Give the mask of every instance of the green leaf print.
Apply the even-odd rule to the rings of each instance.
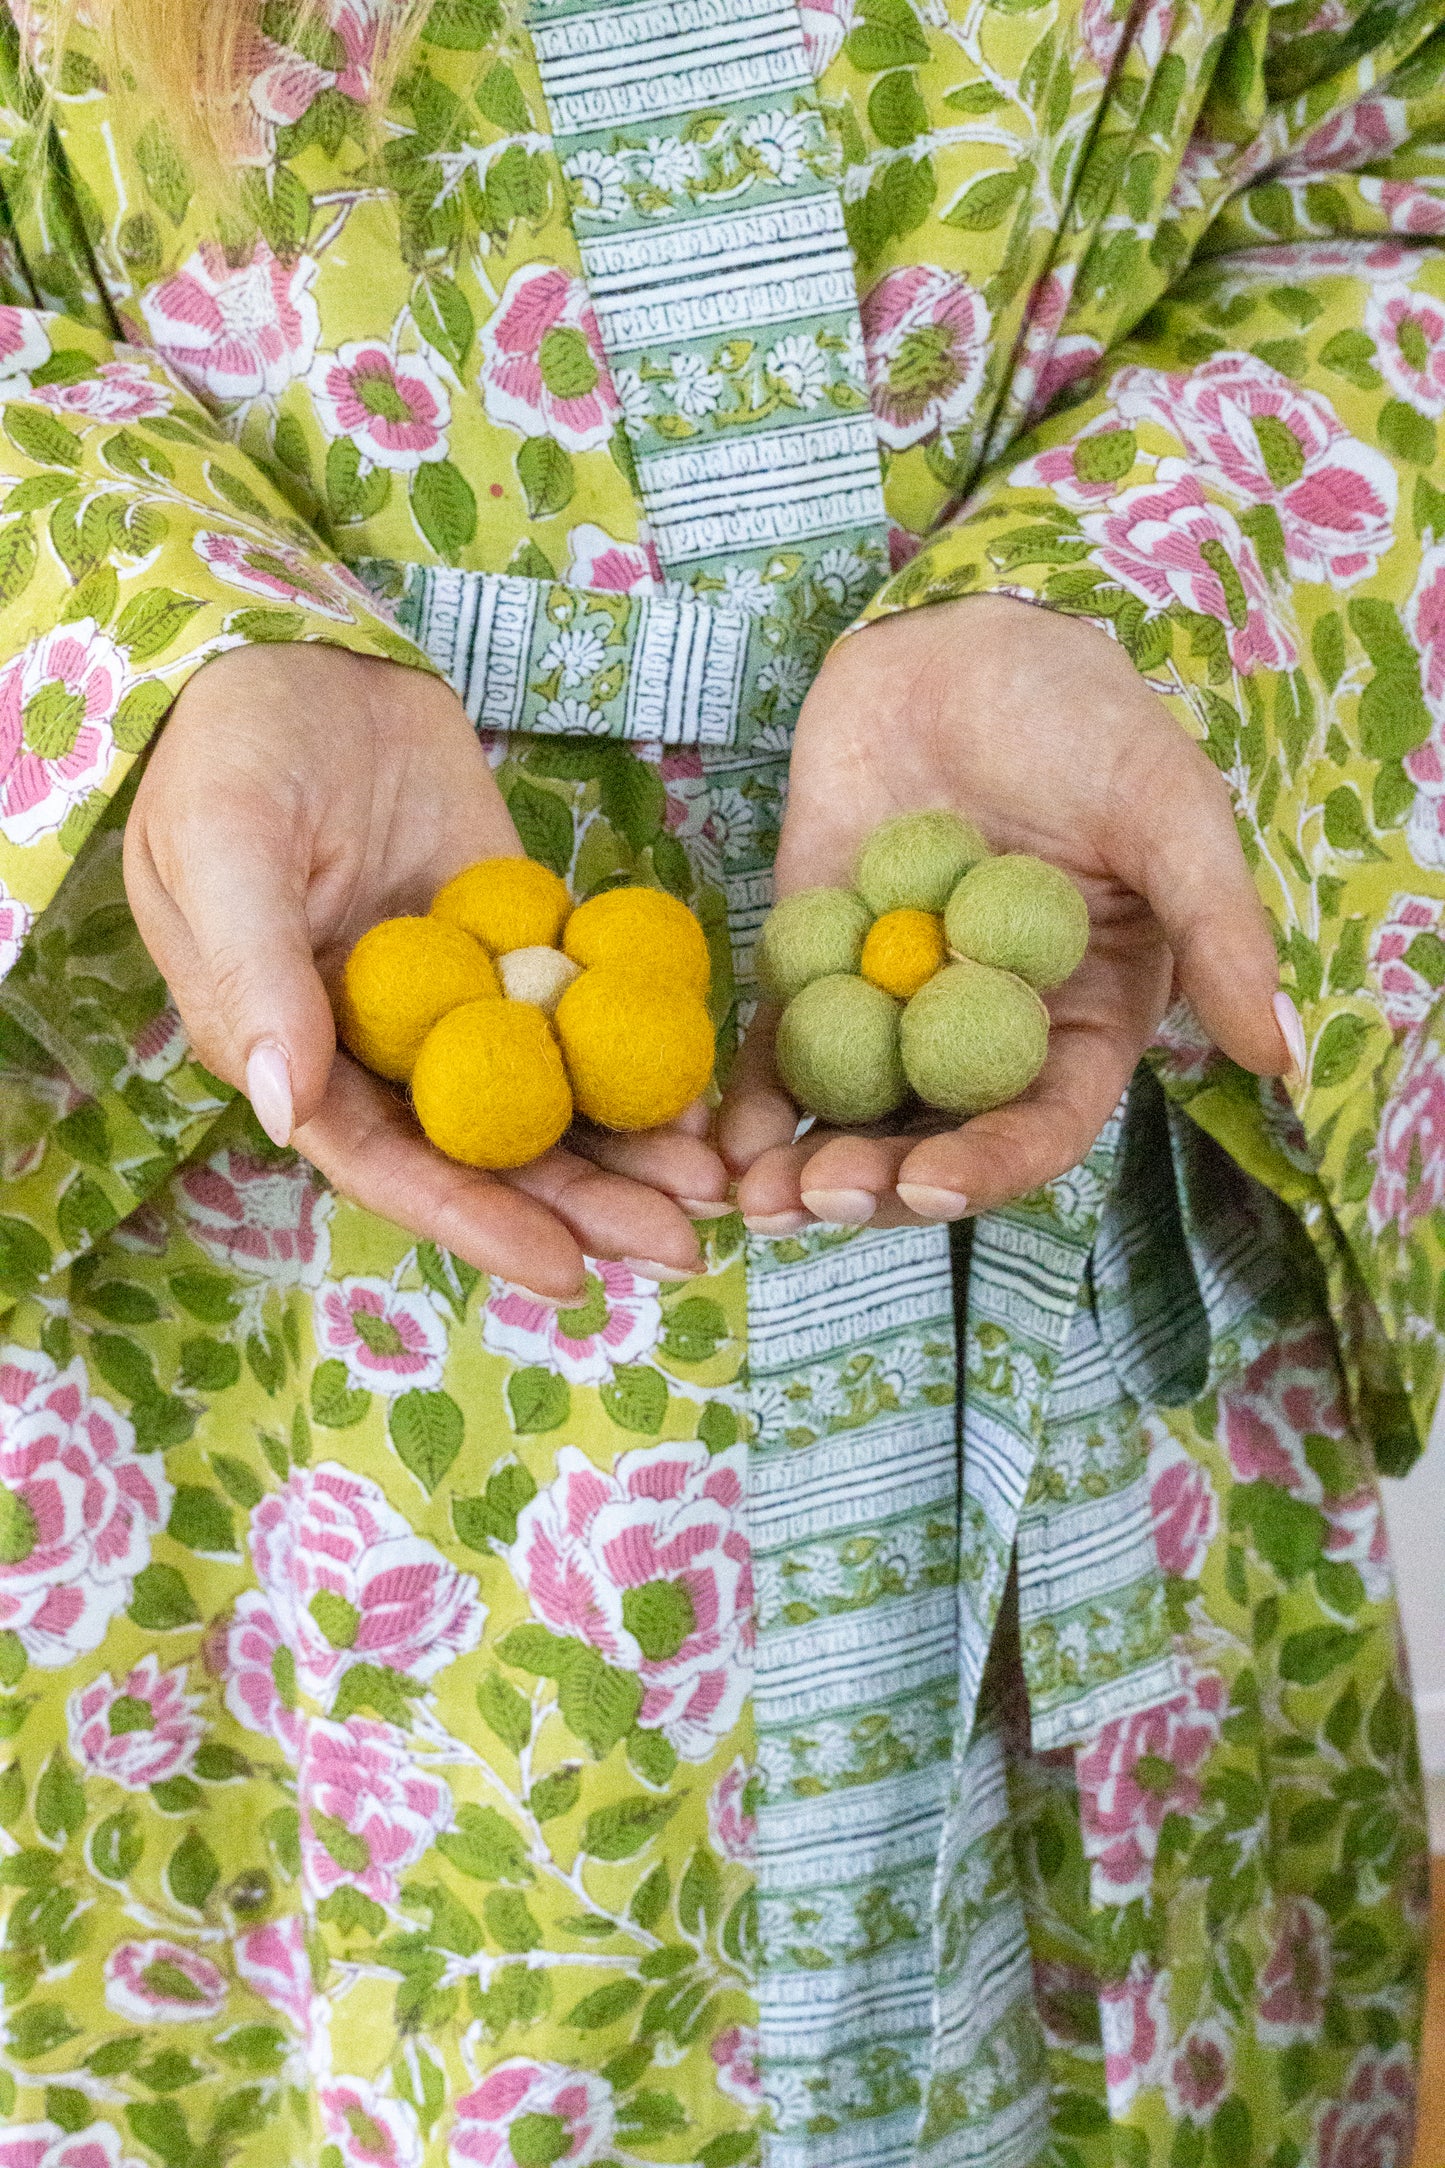
[[[730,1337],[726,1317],[717,1303],[706,1297],[691,1295],[665,1313],[660,1350],[664,1360],[674,1364],[697,1365],[711,1360]]]
[[[421,1686],[406,1674],[382,1665],[361,1662],[350,1665],[343,1674],[331,1713],[334,1721],[341,1722],[350,1716],[364,1711],[371,1712],[402,1729],[408,1728],[411,1720],[407,1703],[423,1692]]]
[[[659,1834],[681,1802],[677,1799],[650,1799],[635,1794],[610,1803],[589,1813],[582,1833],[581,1850],[599,1861],[612,1862],[633,1857]]]
[[[84,455],[79,439],[70,428],[46,408],[17,402],[8,402],[3,409],[4,427],[15,448],[38,465],[74,469],[81,467]]]
[[[536,519],[550,516],[564,509],[575,493],[575,474],[570,454],[552,438],[542,436],[526,439],[516,454],[517,475],[527,501],[529,517]]]
[[[561,877],[566,877],[570,869],[575,843],[573,815],[568,804],[555,792],[544,790],[518,776],[505,790],[507,806],[526,854],[537,859]]]
[[[27,520],[13,520],[0,527],[0,607],[5,607],[24,591],[34,573],[38,560],[38,546],[33,529]]]
[[[519,1890],[505,1889],[491,1892],[483,1903],[483,1918],[490,1936],[501,1949],[511,1954],[522,1954],[543,1946],[543,1931]]]
[[[1015,197],[1028,178],[1021,166],[1013,166],[986,175],[971,183],[943,216],[942,224],[968,231],[988,231],[1000,225],[1011,209]]]
[[[312,1376],[310,1391],[311,1414],[317,1423],[330,1428],[349,1428],[363,1420],[370,1408],[372,1396],[366,1390],[351,1387],[345,1364],[338,1358],[329,1358],[318,1366]]]
[[[1390,399],[1382,409],[1376,427],[1381,446],[1402,460],[1428,468],[1435,460],[1437,445],[1436,426],[1414,407],[1399,399]]]
[[[446,1392],[412,1390],[392,1404],[389,1420],[390,1439],[400,1458],[430,1495],[457,1456],[464,1438],[464,1420],[458,1403]]]
[[[518,1461],[506,1461],[493,1471],[481,1498],[454,1499],[452,1507],[453,1524],[460,1540],[473,1550],[486,1554],[494,1543],[510,1545],[515,1539],[518,1515],[536,1493],[536,1484],[529,1471]]]
[[[28,1222],[11,1216],[0,1215],[0,1290],[18,1297],[32,1290],[51,1269],[51,1249],[43,1234]]]
[[[868,97],[868,120],[880,144],[890,147],[902,147],[927,131],[929,124],[928,109],[919,91],[916,77],[909,70],[897,70],[881,76]]]
[[[412,480],[410,499],[413,516],[424,538],[445,562],[453,562],[474,538],[478,514],[474,492],[460,471],[450,460],[424,461]]]
[[[166,1531],[175,1540],[204,1555],[234,1554],[238,1548],[232,1514],[218,1493],[204,1486],[180,1485],[176,1491]]]
[[[528,1808],[539,1823],[558,1818],[570,1812],[576,1804],[581,1792],[581,1774],[577,1768],[563,1768],[542,1778],[532,1787],[527,1799]]]
[[[648,1435],[658,1435],[666,1417],[669,1396],[667,1382],[657,1370],[648,1365],[619,1365],[610,1382],[601,1388],[601,1399],[611,1419],[622,1428]]]
[[[563,2022],[570,2028],[581,2031],[600,2030],[624,2017],[642,2000],[645,1990],[641,1982],[635,1979],[624,1979],[608,1983],[585,1996],[569,2011]]]
[[[929,47],[909,0],[862,0],[854,26],[846,41],[847,58],[862,73],[874,73],[887,68],[912,65],[929,59]]]
[[[1230,1526],[1251,1531],[1258,1555],[1290,1586],[1320,1562],[1329,1525],[1319,1508],[1268,1482],[1252,1482],[1235,1488],[1230,1500]]]
[[[1309,1686],[1318,1684],[1332,1672],[1353,1658],[1360,1645],[1360,1636],[1347,1628],[1329,1625],[1305,1629],[1287,1636],[1281,1647],[1279,1665],[1281,1677],[1293,1684]]]
[[[437,1849],[461,1872],[477,1880],[527,1882],[534,1878],[522,1839],[516,1829],[494,1807],[465,1802],[457,1808],[457,1827],[437,1838]]]
[[[558,1704],[564,1720],[575,1735],[599,1761],[632,1729],[644,1698],[641,1682],[632,1674],[608,1665],[595,1651],[578,1642],[572,1642],[559,1675]]]
[[[484,1723],[514,1755],[520,1754],[530,1741],[532,1730],[532,1709],[526,1698],[496,1672],[489,1672],[479,1684],[476,1693],[478,1711]]]
[[[165,1870],[166,1886],[177,1902],[193,1910],[203,1910],[220,1877],[220,1868],[214,1852],[197,1830],[190,1829],[173,1852]]]
[[[52,1842],[67,1839],[83,1826],[86,1813],[85,1793],[80,1781],[64,1754],[58,1748],[47,1762],[37,1784],[35,1803],[36,1824],[42,1835]]]
[[[31,2003],[20,2010],[10,2022],[8,2039],[11,2053],[21,2062],[39,2059],[74,2038],[79,2030],[63,2006],[52,2002]]]
[[[176,639],[195,611],[203,606],[199,599],[163,587],[149,589],[126,605],[115,627],[115,637],[119,645],[129,649],[132,666],[139,666],[155,658]]]
[[[228,1280],[219,1274],[196,1271],[172,1274],[168,1282],[171,1292],[182,1308],[199,1321],[210,1324],[220,1324],[232,1322],[239,1312],[239,1303]]]
[[[135,142],[135,158],[148,192],[173,225],[179,227],[185,218],[193,187],[191,177],[163,123],[155,119],[142,129]]]
[[[1317,1089],[1332,1089],[1345,1082],[1354,1073],[1371,1032],[1368,1022],[1357,1014],[1345,1013],[1332,1018],[1321,1035],[1316,1048],[1311,1070],[1311,1081]]]
[[[182,1575],[173,1567],[163,1564],[151,1564],[142,1569],[135,1579],[128,1615],[136,1625],[144,1629],[165,1631],[199,1623],[201,1614]]]
[[[513,1427],[520,1434],[538,1434],[558,1428],[568,1420],[571,1403],[570,1390],[565,1379],[539,1366],[530,1366],[512,1373],[507,1382],[506,1397]]]

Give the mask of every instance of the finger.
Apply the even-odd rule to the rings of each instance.
[[[125,845],[127,891],[142,937],[170,988],[192,1043],[208,1068],[251,1096],[259,1119],[277,1144],[289,1142],[295,1125],[317,1117],[327,1097],[336,1045],[331,1008],[314,960],[299,859],[270,802],[228,802],[185,814],[169,809],[164,872],[153,851],[146,821],[128,823]]]
[[[728,1210],[728,1172],[717,1152],[700,1138],[670,1127],[630,1135],[602,1130],[578,1123],[569,1134],[568,1147],[578,1155],[611,1172],[645,1184],[675,1199],[689,1219],[710,1219]]]
[[[567,1228],[587,1256],[625,1261],[649,1278],[680,1281],[700,1271],[703,1260],[696,1232],[680,1206],[648,1185],[611,1173],[571,1151],[559,1147],[505,1178],[510,1188],[542,1204]]]
[[[450,1162],[425,1142],[404,1102],[344,1055],[337,1054],[322,1107],[295,1132],[295,1145],[344,1196],[418,1237],[434,1241],[482,1271],[500,1275],[555,1301],[577,1299],[585,1287],[585,1266],[579,1241],[543,1203],[486,1173]]]
[[[1202,751],[1177,737],[1168,764],[1168,787],[1142,794],[1148,813],[1136,833],[1138,863],[1130,875],[1151,906],[1173,953],[1178,983],[1211,1040],[1240,1065],[1256,1073],[1277,1074],[1302,1065],[1303,1043],[1296,1016],[1291,1044],[1291,1004],[1280,1009],[1279,961],[1271,930],[1240,845],[1227,786]]]
[[[918,1144],[918,1128],[934,1130],[949,1127],[949,1117],[939,1115],[915,1126],[908,1134],[880,1136],[845,1134],[827,1137],[819,1144],[813,1135],[799,1141],[805,1155],[800,1164],[798,1180],[800,1204],[820,1222],[839,1225],[883,1225],[920,1216],[930,1218],[962,1216],[954,1211],[918,1214],[905,1207],[895,1210],[898,1172]]]
[[[778,1009],[766,1004],[759,1007],[736,1058],[718,1116],[717,1133],[719,1148],[728,1167],[736,1174],[743,1174],[761,1154],[792,1142],[798,1128],[799,1110],[777,1077],[773,1058]]]

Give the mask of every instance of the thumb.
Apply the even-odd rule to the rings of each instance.
[[[1303,1074],[1306,1052],[1299,1016],[1290,997],[1281,990],[1278,958],[1272,932],[1241,847],[1227,785],[1202,751],[1171,726],[1174,742],[1167,765],[1168,786],[1141,793],[1136,812],[1139,863],[1132,878],[1157,918],[1174,957],[1178,985],[1211,1040],[1234,1061],[1258,1074]]]
[[[220,1077],[247,1094],[263,1127],[277,1144],[288,1144],[293,1130],[316,1114],[324,1098],[337,1044],[330,1003],[316,966],[298,852],[283,834],[275,805],[217,805],[168,821],[164,853],[157,856],[138,795],[124,841],[127,893],[142,937],[171,991],[199,1058]]]

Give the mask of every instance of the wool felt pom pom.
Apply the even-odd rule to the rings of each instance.
[[[901,815],[883,824],[864,845],[857,864],[856,887],[875,917],[902,908],[941,913],[952,891],[966,871],[989,854],[983,835],[971,824],[948,810],[934,810]]]
[[[779,1021],[775,1051],[779,1073],[796,1102],[831,1122],[845,1124],[872,1122],[895,1110],[907,1095],[907,1083],[900,1058],[898,1005],[886,994],[860,977],[839,973],[811,981],[794,996]]]
[[[810,982],[830,975],[857,971],[871,917],[863,901],[849,889],[821,886],[794,893],[775,904],[762,929],[756,960],[759,982],[774,1001],[788,1003]]]
[[[339,1005],[339,1032],[348,1050],[374,1072],[394,1082],[407,1082],[425,1038],[441,1017],[458,1006],[501,994],[496,974],[485,950],[459,926],[431,917],[404,916],[381,922],[363,935],[352,950],[344,967]]]
[[[579,906],[567,920],[562,943],[566,954],[581,967],[600,966],[637,973],[658,984],[706,997],[710,983],[711,961],[705,934],[693,913],[676,898],[661,890],[638,887],[607,890]]]
[[[714,1068],[715,1044],[712,1022],[700,997],[675,981],[657,983],[631,969],[602,965],[582,971],[561,997],[553,1021],[579,1111],[601,1126],[628,1131],[648,1129],[674,1120],[708,1086]]]
[[[544,946],[531,946],[503,953],[497,960],[497,970],[507,999],[532,1003],[548,1015],[552,1014],[566,989],[578,975],[580,967],[557,949]]]
[[[483,860],[463,870],[442,888],[431,905],[432,916],[463,926],[495,956],[507,951],[532,946],[555,945],[571,904],[565,884],[548,868],[527,857],[507,856]]]
[[[1015,1099],[1039,1073],[1048,1050],[1049,1016],[1037,993],[1021,978],[968,960],[950,964],[927,983],[904,1009],[900,1032],[902,1065],[910,1084],[924,1103],[961,1115],[975,1114]]]
[[[946,961],[943,923],[936,913],[905,909],[888,912],[874,922],[865,940],[859,968],[864,979],[896,998],[904,1000],[911,998]]]
[[[1071,975],[1083,958],[1089,939],[1089,917],[1082,894],[1068,876],[1048,862],[1026,854],[1006,854],[980,862],[961,880],[948,901],[945,921],[948,945],[955,955],[1019,975],[1038,990],[1056,987]]]
[[[559,1049],[545,1015],[532,1004],[503,1000],[469,1002],[445,1015],[425,1038],[410,1080],[414,1107],[425,1134],[444,1154],[466,1165],[504,1170],[529,1163],[555,1145],[572,1120],[573,1102]]]

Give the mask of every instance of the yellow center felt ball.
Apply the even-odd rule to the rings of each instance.
[[[460,925],[495,955],[531,946],[554,946],[571,905],[566,886],[552,870],[530,858],[509,856],[484,860],[464,870],[442,888],[431,905],[432,916]]]
[[[453,1159],[478,1168],[503,1169],[524,1165],[552,1148],[572,1119],[572,1099],[557,1042],[543,1012],[531,1004],[501,999],[468,1003],[442,1018],[428,1035],[417,1058],[411,1080],[413,1104],[423,1130],[437,1148]]]
[[[648,1129],[672,1121],[706,1088],[713,1071],[715,1048],[713,1026],[701,998],[674,983],[659,985],[630,972],[603,966],[584,970],[563,995],[553,1019],[579,1112],[602,1126],[627,1131]]]
[[[360,938],[345,963],[337,1019],[343,1042],[355,1056],[376,1073],[394,1082],[407,1081],[423,1041],[439,1019],[461,1005],[501,995],[496,973],[485,950],[460,927],[429,917],[404,916],[381,922]]]
[[[578,907],[566,923],[562,942],[566,954],[583,967],[603,966],[624,969],[704,997],[710,984],[711,964],[706,937],[695,915],[678,899],[663,891],[635,886],[604,891]]]
[[[900,908],[887,912],[873,923],[864,941],[859,968],[864,979],[898,999],[909,1000],[944,964],[947,953],[941,916],[920,909]]]

